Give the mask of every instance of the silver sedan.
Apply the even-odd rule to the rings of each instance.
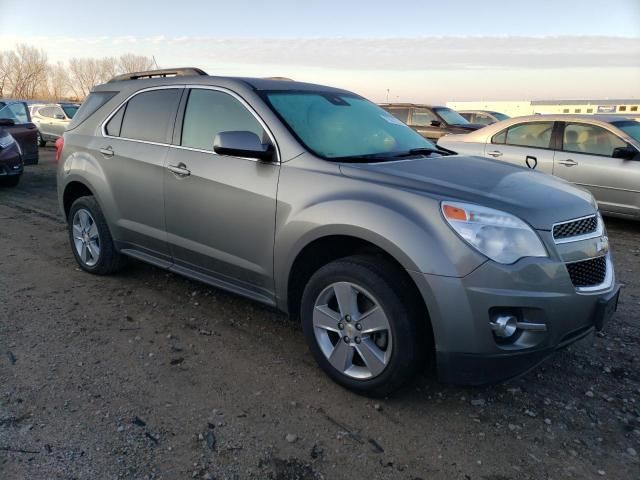
[[[438,145],[464,155],[474,155],[492,158],[525,167],[533,168],[559,177],[588,189],[596,198],[603,213],[628,218],[640,219],[640,122],[619,116],[577,115],[534,115],[505,120],[468,134],[445,136],[438,141]]]

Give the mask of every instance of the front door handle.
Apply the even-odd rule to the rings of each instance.
[[[559,163],[568,167],[571,167],[579,164],[575,161],[571,159],[569,159],[565,160],[559,161]]]
[[[489,155],[495,158],[499,157],[503,155],[502,152],[495,150],[497,151],[493,151],[487,152],[487,155]]]
[[[114,152],[111,146],[109,146],[107,147],[98,149],[103,156],[108,157],[112,157],[114,154]]]
[[[191,174],[190,169],[189,171],[184,163],[180,163],[177,165],[169,165],[168,164],[167,169],[176,175],[181,177],[185,177],[190,175]]]

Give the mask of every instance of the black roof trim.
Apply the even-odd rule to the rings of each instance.
[[[199,68],[191,67],[186,67],[184,68],[162,69],[138,72],[133,72],[119,75],[112,78],[107,83],[119,82],[120,81],[143,79],[160,78],[172,77],[191,76],[205,76],[208,74]]]

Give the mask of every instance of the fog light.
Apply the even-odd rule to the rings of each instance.
[[[511,315],[501,315],[496,317],[494,321],[489,323],[495,335],[500,338],[508,338],[512,336],[516,333],[518,325],[518,320],[515,316]]]

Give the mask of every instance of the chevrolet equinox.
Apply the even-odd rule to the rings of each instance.
[[[212,77],[195,68],[125,74],[93,89],[57,145],[59,202],[66,218],[72,251],[81,269],[98,275],[116,272],[131,257],[281,309],[300,322],[310,349],[320,367],[336,382],[359,393],[380,397],[408,383],[419,369],[432,365],[443,382],[479,384],[507,379],[534,367],[551,353],[601,328],[617,307],[618,291],[605,228],[592,194],[553,176],[489,159],[452,155],[438,148],[382,108],[353,93],[339,89],[284,80]]]

